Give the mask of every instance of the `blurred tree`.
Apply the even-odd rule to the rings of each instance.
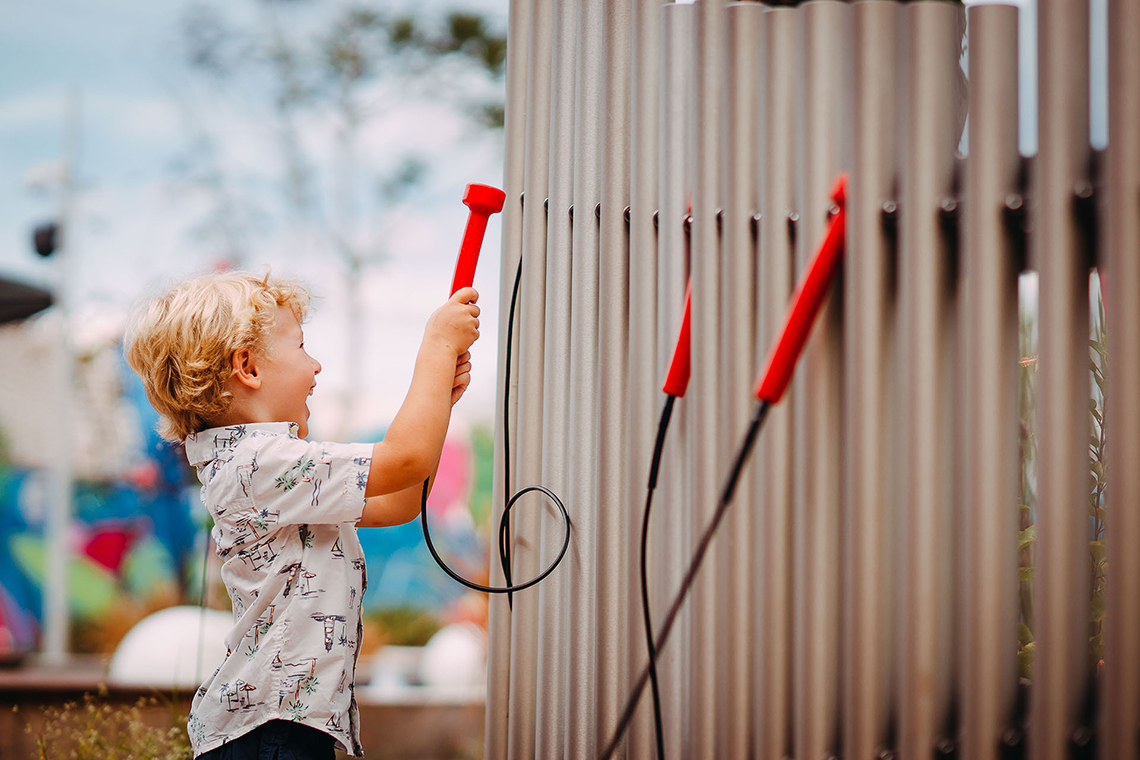
[[[412,154],[361,157],[360,144],[364,129],[412,98],[450,105],[482,128],[497,129],[503,125],[503,87],[506,39],[486,16],[453,10],[430,22],[410,13],[393,14],[368,1],[336,8],[315,0],[255,0],[239,5],[199,2],[187,6],[181,20],[181,52],[192,80],[207,98],[226,101],[271,127],[273,152],[278,156],[277,192],[266,193],[261,179],[244,173],[224,144],[226,123],[208,106],[187,107],[186,116],[195,133],[182,170],[212,199],[200,231],[220,242],[219,251],[225,265],[243,266],[258,234],[283,225],[290,239],[309,252],[335,251],[343,263],[348,301],[348,345],[360,346],[362,270],[383,260],[387,218],[428,175],[430,164],[424,156]],[[360,350],[349,350],[349,377],[343,402],[342,435],[356,405],[362,376]],[[278,213],[265,206],[266,198],[276,196],[284,205]]]

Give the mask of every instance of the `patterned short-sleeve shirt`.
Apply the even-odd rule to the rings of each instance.
[[[235,625],[226,640],[227,656],[217,671],[200,686],[193,700],[188,729],[196,757],[273,719],[293,720],[328,733],[352,756],[362,756],[353,683],[361,636],[361,604],[366,585],[365,561],[354,523],[362,516],[372,448],[370,444],[317,443],[299,439],[295,422],[249,424],[209,429],[187,437],[186,452],[202,483],[202,502],[214,519],[213,540],[222,563],[221,575],[232,601]]]

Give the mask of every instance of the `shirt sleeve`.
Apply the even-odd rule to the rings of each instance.
[[[359,521],[363,513],[365,494],[372,454],[372,444],[346,444],[308,441],[284,436],[276,436],[264,446],[258,448],[248,475],[253,506],[264,514],[267,521],[282,525],[295,524],[335,524]]]

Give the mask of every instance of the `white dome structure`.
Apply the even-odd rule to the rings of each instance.
[[[419,675],[423,685],[440,688],[465,688],[480,687],[485,683],[487,647],[485,631],[472,624],[464,623],[447,625],[435,634],[423,648],[419,666]]]
[[[212,675],[225,657],[224,639],[233,625],[232,614],[193,606],[175,606],[153,613],[136,624],[119,643],[109,665],[108,678],[116,684],[189,689],[197,688],[202,680]],[[199,646],[201,650],[201,664],[199,669]]]

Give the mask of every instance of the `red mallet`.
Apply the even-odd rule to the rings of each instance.
[[[470,212],[457,261],[451,290],[451,294],[464,287],[468,287],[472,285],[489,215],[501,212],[505,201],[504,191],[483,184],[469,184],[466,189],[462,202],[470,208]]]
[[[784,329],[768,360],[767,370],[753,392],[756,397],[773,405],[778,403],[786,388],[815,318],[831,284],[844,250],[845,224],[846,176],[841,174],[833,187],[831,196],[839,210],[832,218],[824,239],[806,275],[793,299]]]

